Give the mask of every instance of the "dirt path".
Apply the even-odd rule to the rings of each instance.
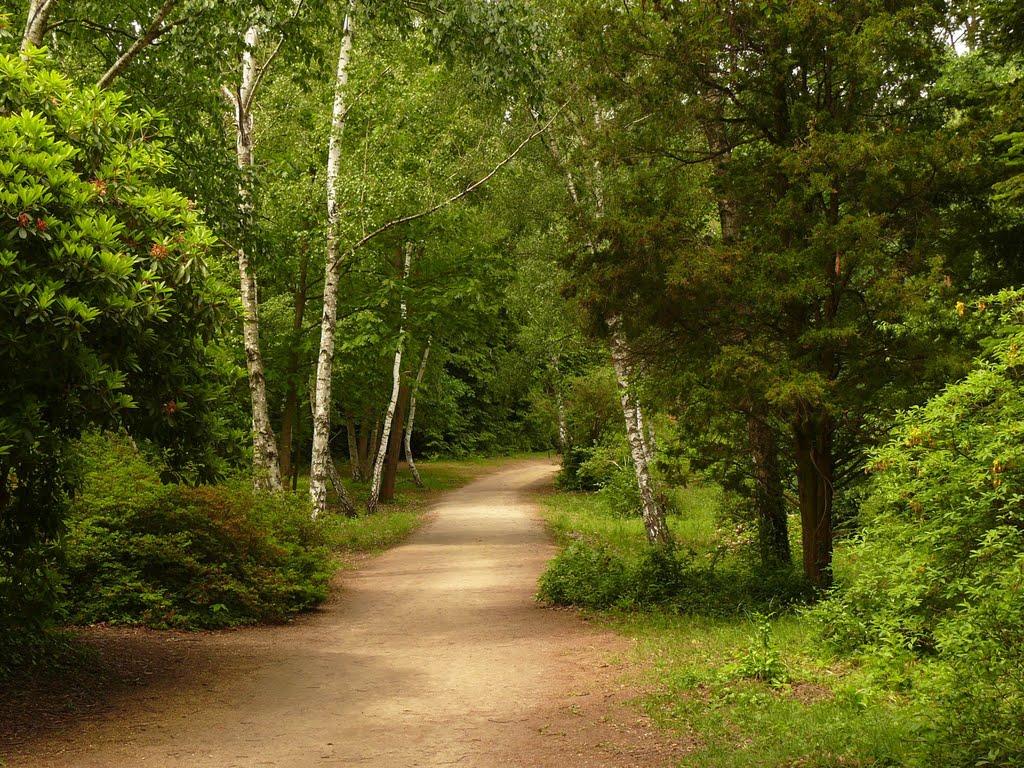
[[[140,674],[150,677],[102,714],[16,745],[8,766],[98,768],[137,766],[185,766],[189,768],[347,766],[468,766],[479,768],[506,766],[670,766],[685,747],[670,743],[621,701],[634,693],[617,682],[624,669],[613,659],[628,649],[628,642],[591,628],[573,613],[541,609],[532,599],[538,574],[554,551],[529,499],[531,493],[548,485],[555,467],[546,460],[511,464],[443,497],[433,520],[405,544],[343,576],[341,596],[313,615],[286,627],[186,636],[149,633],[121,638],[128,656],[133,643],[164,644],[148,650],[167,662]]]

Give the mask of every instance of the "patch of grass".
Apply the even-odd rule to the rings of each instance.
[[[773,650],[785,670],[787,682],[774,684],[748,676],[744,666],[759,643],[756,617],[711,618],[635,612],[607,617],[612,627],[637,639],[636,653],[646,664],[645,687],[652,692],[636,703],[662,727],[697,736],[700,746],[679,765],[706,768],[761,768],[765,766],[800,766],[804,768],[831,768],[839,766],[910,766],[915,727],[920,714],[901,698],[876,687],[865,671],[821,657],[817,636],[810,621],[799,614],[771,620]]]
[[[926,715],[906,697],[887,691],[866,669],[827,656],[815,621],[790,607],[781,614],[769,598],[773,587],[752,571],[742,552],[717,525],[722,492],[710,485],[673,490],[675,507],[684,513],[668,517],[681,568],[671,573],[644,565],[652,550],[645,544],[642,520],[618,516],[598,494],[558,494],[545,499],[545,515],[557,540],[566,548],[545,575],[554,590],[564,589],[572,598],[560,602],[604,608],[600,615],[613,629],[634,638],[644,689],[650,692],[635,703],[662,727],[676,731],[700,745],[679,765],[706,768],[762,768],[778,766],[834,768],[841,766],[913,766],[917,727]],[[636,581],[673,581],[668,599]],[[657,597],[647,603],[631,598],[639,593]]]
[[[562,493],[545,499],[545,516],[555,537],[564,547],[541,578],[539,598],[558,604],[595,609],[656,606],[684,613],[728,614],[749,610],[776,610],[806,601],[812,591],[796,570],[765,573],[751,557],[750,547],[733,532],[719,530],[716,523],[722,494],[713,485],[674,490],[680,508],[688,510],[686,515],[672,514],[666,519],[676,545],[671,550],[652,550],[647,544],[641,518],[622,516],[602,494]]]

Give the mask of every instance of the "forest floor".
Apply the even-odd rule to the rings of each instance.
[[[629,640],[588,623],[575,612],[545,609],[533,601],[537,576],[556,551],[536,513],[535,497],[549,488],[556,465],[543,459],[509,463],[442,497],[431,512],[431,521],[401,545],[339,575],[333,597],[324,607],[285,626],[205,633],[158,632],[104,627],[82,630],[89,643],[97,648],[104,673],[68,686],[49,684],[32,693],[33,712],[0,723],[0,752],[9,768],[179,766],[190,768],[348,766],[467,766],[473,768],[595,766],[653,768],[675,765],[695,745],[659,729],[627,702],[640,698]]]

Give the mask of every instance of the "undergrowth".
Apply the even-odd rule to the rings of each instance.
[[[748,542],[733,529],[719,526],[721,493],[713,484],[675,490],[674,509],[686,509],[685,515],[672,514],[668,521],[676,543],[672,549],[651,549],[645,542],[642,521],[617,512],[605,494],[556,494],[545,501],[546,520],[563,548],[542,577],[538,597],[551,603],[573,605],[597,612],[611,626],[634,639],[646,694],[634,704],[691,748],[679,765],[706,768],[885,766],[924,765],[914,763],[921,725],[930,713],[862,667],[827,655],[818,624],[801,607],[811,596],[800,577],[792,572],[773,577],[758,571]]]
[[[669,611],[710,615],[724,615],[759,609],[776,610],[806,602],[812,594],[804,579],[793,570],[765,572],[756,565],[732,531],[718,529],[716,519],[721,492],[709,485],[674,491],[673,506],[687,511],[667,517],[675,543],[672,547],[654,548],[646,546],[642,519],[622,515],[610,500],[600,494],[561,494],[547,500],[547,520],[563,548],[540,579],[538,597],[547,602],[596,610],[658,607]]]

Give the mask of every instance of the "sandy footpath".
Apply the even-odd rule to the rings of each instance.
[[[120,642],[149,644],[150,669],[133,689],[93,716],[69,718],[67,725],[25,738],[6,750],[7,766],[97,768],[148,766],[304,768],[314,766],[469,766],[477,768],[508,766],[671,766],[687,748],[673,743],[622,701],[637,693],[621,683],[629,641],[592,628],[573,612],[544,609],[533,601],[537,578],[554,549],[535,513],[534,494],[548,486],[556,466],[540,460],[509,464],[441,498],[428,524],[402,545],[341,576],[340,595],[316,613],[287,626],[189,636],[146,633]]]

